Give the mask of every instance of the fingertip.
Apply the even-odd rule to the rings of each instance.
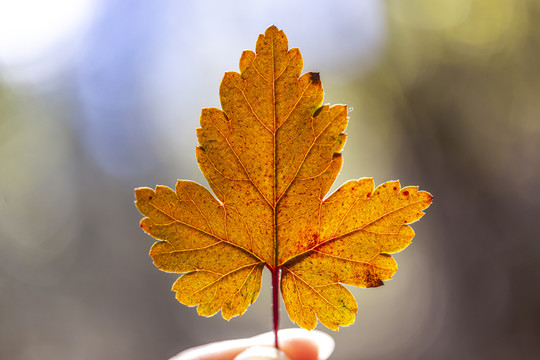
[[[279,332],[280,342],[280,348],[293,360],[325,360],[329,358],[335,347],[335,343],[332,337],[325,333],[315,330],[310,331],[302,329],[284,329]]]
[[[319,348],[317,343],[310,339],[306,338],[293,338],[282,341],[280,349],[289,356],[291,360],[319,360]]]
[[[254,346],[244,351],[236,357],[235,356],[234,360],[295,360],[288,357],[286,353],[273,347],[263,346]]]

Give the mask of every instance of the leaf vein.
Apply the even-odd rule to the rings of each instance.
[[[338,307],[336,306],[328,299],[323,295],[314,287],[305,280],[288,268],[285,267],[286,270],[290,272],[293,276],[297,278],[302,282],[314,292],[321,298],[331,306],[335,309],[342,313]]]
[[[206,289],[219,282],[224,278],[234,273],[242,270],[251,266],[254,267],[262,263],[263,262],[258,262],[250,264],[244,265],[229,272],[221,275],[218,279],[216,279],[210,283],[202,287],[190,295],[194,295]],[[208,270],[196,270],[202,272],[206,271]],[[189,272],[192,273],[194,272]]]
[[[328,121],[328,122],[325,126],[320,132],[313,140],[311,145],[310,146],[306,151],[303,156],[303,158],[294,175],[289,183],[285,188],[282,194],[278,196],[278,201],[277,199],[276,204],[278,203],[281,198],[285,195],[292,184],[297,177],[300,170],[304,164],[306,159],[314,145],[320,137],[332,123],[334,121],[335,121],[340,114],[339,114],[335,116],[335,117]]]
[[[423,200],[417,200],[419,201],[412,202],[393,210],[383,214],[371,220],[365,224],[357,228],[352,229],[346,233],[338,235],[335,235],[329,238],[324,240],[308,249],[291,257],[283,262],[283,264],[289,263],[294,261],[294,259],[298,258],[303,255],[320,247],[330,242],[343,238],[352,234],[356,232],[364,230],[364,228],[389,215],[393,213],[403,209],[409,206],[412,206],[417,204],[423,202]],[[407,225],[404,223],[400,228]]]

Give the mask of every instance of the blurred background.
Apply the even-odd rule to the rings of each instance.
[[[239,1],[48,0],[1,1],[0,6],[0,358],[15,360],[52,359],[165,359],[186,348],[216,340],[250,336],[271,330],[270,281],[265,273],[262,293],[244,316],[226,322],[219,314],[211,318],[198,317],[195,309],[178,304],[170,288],[177,276],[157,271],[147,253],[153,241],[137,226],[141,217],[133,204],[135,186],[174,185],[177,177],[206,183],[197,166],[194,148],[201,107],[219,106],[218,89],[224,71],[236,70],[243,49],[253,49],[258,35],[273,23],[286,32],[291,47],[299,47],[304,57],[304,71],[320,71],[327,103],[346,103],[351,110],[343,168],[336,186],[351,178],[374,177],[377,184],[393,179],[428,190],[436,197],[425,218],[414,226],[417,235],[409,249],[395,256],[400,267],[393,280],[376,289],[351,289],[360,305],[356,323],[335,333],[318,326],[336,339],[335,359],[540,359],[540,194],[538,181],[540,172],[540,1],[487,0]],[[282,308],[282,327],[293,327]]]

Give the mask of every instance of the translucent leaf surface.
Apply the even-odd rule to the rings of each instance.
[[[342,166],[341,152],[346,140],[347,110],[346,105],[322,106],[323,92],[318,72],[301,75],[303,64],[299,49],[289,49],[285,34],[273,26],[259,36],[255,52],[245,51],[240,58],[240,73],[226,72],[220,87],[221,109],[202,109],[201,126],[197,133],[200,146],[196,150],[198,163],[214,194],[195,182],[179,180],[175,190],[162,186],[136,189],[136,206],[145,217],[141,222],[142,229],[157,240],[150,252],[156,266],[164,271],[184,274],[173,285],[177,300],[186,305],[197,307],[199,314],[209,316],[221,311],[224,319],[243,314],[259,294],[263,267],[281,270],[281,291],[290,319],[305,328],[314,329],[318,320],[332,330],[354,323],[357,306],[353,296],[344,286],[375,287],[390,279],[398,267],[390,255],[407,247],[415,234],[409,224],[419,219],[432,200],[432,195],[415,187],[401,187],[398,181],[387,182],[375,188],[372,179],[364,178],[346,183],[325,199]]]

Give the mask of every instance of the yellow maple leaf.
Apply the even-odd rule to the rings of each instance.
[[[164,186],[135,189],[136,205],[145,218],[141,222],[141,228],[159,241],[152,246],[150,254],[158,268],[166,272],[184,273],[173,285],[177,300],[186,305],[197,306],[199,315],[210,316],[220,311],[225,319],[243,314],[259,294],[263,268],[267,267],[272,273],[276,302],[278,282],[290,319],[305,329],[314,329],[318,320],[332,330],[354,323],[357,306],[353,296],[344,286],[375,287],[390,279],[397,269],[396,261],[388,254],[402,251],[415,235],[409,224],[419,219],[432,200],[432,195],[415,187],[401,188],[397,180],[375,187],[372,179],[364,178],[346,183],[326,199],[326,195],[339,173],[342,163],[341,151],[346,139],[347,109],[344,105],[322,106],[323,92],[318,73],[301,74],[303,64],[299,49],[290,49],[284,32],[271,25],[258,39],[255,52],[245,51],[240,58],[240,73],[226,72],[220,87],[221,110],[215,108],[203,109],[197,134],[200,146],[196,150],[198,163],[215,196],[202,186],[191,181],[179,180],[174,191]]]

